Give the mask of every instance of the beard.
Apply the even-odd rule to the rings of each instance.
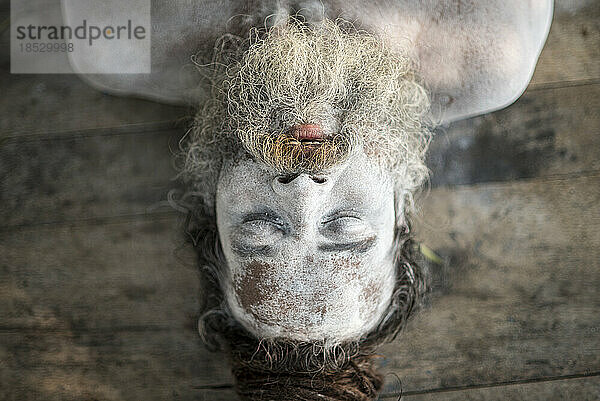
[[[213,92],[196,116],[195,124],[183,141],[181,173],[184,179],[200,192],[206,193],[205,202],[210,203],[215,191],[219,172],[225,161],[248,155],[283,174],[316,173],[345,160],[355,152],[363,151],[391,175],[399,197],[408,198],[421,186],[428,172],[423,160],[430,140],[430,132],[425,122],[429,106],[427,93],[415,74],[410,59],[397,50],[393,51],[379,38],[353,28],[348,24],[326,20],[310,27],[292,19],[265,32],[252,31],[248,41],[225,36],[213,64],[201,67],[202,74],[212,82]],[[318,125],[323,135],[318,142],[307,143],[293,136],[292,127],[307,125]]]

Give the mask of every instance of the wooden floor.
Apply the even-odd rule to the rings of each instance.
[[[204,351],[195,330],[200,290],[193,257],[182,244],[178,215],[165,205],[166,193],[174,186],[171,153],[184,129],[180,121],[190,110],[101,94],[73,76],[9,75],[8,30],[0,35],[0,370],[0,400],[235,400],[228,370],[221,356]],[[600,400],[600,62],[600,2],[578,9],[569,0],[557,0],[555,20],[531,85],[521,99],[507,109],[440,129],[431,148],[429,164],[433,172],[430,191],[415,225],[420,239],[444,259],[434,270],[434,292],[429,307],[420,313],[399,340],[381,349],[388,378],[383,399],[423,400]],[[2,8],[0,19],[7,18],[8,8]]]

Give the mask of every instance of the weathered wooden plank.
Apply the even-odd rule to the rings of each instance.
[[[46,228],[7,233],[0,237],[0,357],[0,399],[81,400],[180,399],[185,400],[229,398],[206,397],[192,386],[220,382],[231,382],[228,365],[221,355],[206,352],[200,342],[196,329],[200,287],[193,255],[189,249],[179,249],[183,242],[177,218],[172,217],[161,220],[143,221],[127,221],[119,223]]]
[[[196,334],[191,330],[174,330],[159,332],[136,332],[71,334],[67,332],[55,333],[0,333],[0,377],[2,381],[0,388],[0,400],[42,400],[46,401],[93,400],[103,401],[130,400],[233,400],[228,396],[215,391],[199,390],[193,387],[218,379],[230,381],[228,369],[222,358],[201,348]]]
[[[412,391],[581,373],[600,370],[600,298],[598,294],[600,277],[600,172],[588,176],[568,179],[528,181],[433,190],[416,225],[424,242],[434,249],[447,263],[434,269],[432,307],[422,311],[412,323],[411,328],[395,342],[382,348],[382,353],[388,357],[386,370],[398,374],[406,391]],[[391,382],[388,391],[395,391]]]
[[[600,210],[600,173],[585,177],[435,189],[429,197],[420,223],[421,238],[448,261],[448,265],[435,269],[433,306],[421,312],[404,335],[380,351],[387,357],[385,370],[401,376],[405,392],[579,373],[595,370],[600,366],[600,323],[597,311],[600,304],[597,289],[600,284]],[[97,332],[117,338],[134,333],[173,331],[192,334],[197,311],[198,286],[193,259],[187,251],[182,254],[183,262],[174,257],[173,251],[178,244],[176,219],[158,221],[58,227],[52,226],[3,234],[0,246],[2,297],[0,325],[18,338],[30,332],[33,343],[36,336],[91,335]],[[206,378],[213,383],[226,383],[224,369]],[[171,366],[161,367],[157,362],[155,368],[166,379],[175,371]],[[184,366],[192,363],[183,355],[177,358]],[[386,390],[395,392],[392,379]]]
[[[464,184],[494,181],[505,181],[524,178],[548,176],[600,169],[600,162],[597,151],[600,147],[600,84],[575,87],[528,91],[513,105],[505,110],[454,123],[446,129],[439,129],[431,145],[427,163],[432,172],[431,179],[432,186]]]
[[[76,220],[146,212],[165,199],[167,192],[178,184],[171,180],[177,175],[172,163],[172,152],[184,129],[143,132],[137,134],[65,136],[24,140],[14,139],[0,147],[0,201],[3,205],[0,215],[6,229],[14,226]],[[543,177],[600,169],[597,151],[600,147],[600,85],[541,90],[528,93],[509,109],[452,125],[447,131],[438,133],[432,144],[428,163],[432,170],[432,186],[509,180],[518,178]]]
[[[3,305],[0,309],[0,328],[15,330],[45,329],[55,331],[118,330],[148,330],[168,328],[195,331],[200,287],[194,259],[189,249],[180,249],[184,241],[177,218],[168,217],[151,221],[127,221],[119,223],[51,228],[40,227],[35,230],[23,230],[13,233],[4,233],[0,238],[0,300]]]
[[[0,106],[4,116],[0,121],[0,131],[2,138],[37,134],[46,136],[66,131],[78,131],[86,129],[108,129],[116,127],[131,126],[132,130],[140,131],[139,125],[150,129],[157,124],[163,126],[181,117],[190,115],[190,111],[183,107],[171,106],[143,100],[112,96],[93,89],[76,76],[67,74],[49,75],[12,75],[8,72],[9,64],[3,64],[0,73],[0,87],[2,91]]]
[[[600,4],[596,1],[586,1],[556,0],[554,17],[546,44],[540,56],[532,81],[532,87],[545,86],[562,82],[594,80],[600,79],[600,33]]]
[[[492,400],[515,401],[552,401],[575,400],[595,400],[600,399],[600,378],[595,376],[582,378],[551,381],[546,381],[534,383],[505,385],[466,389],[454,391],[439,391],[422,394],[403,393],[401,400],[406,401],[488,401]],[[228,400],[233,401],[238,399],[233,390],[218,390],[208,394],[207,400]],[[379,399],[383,401],[389,400],[400,401],[399,394],[382,395]]]
[[[116,135],[64,137],[60,140],[44,138],[28,141],[11,141],[0,147],[0,216],[5,230],[12,226],[86,219],[127,214],[141,214],[151,211],[157,212],[172,210],[168,207],[159,208],[160,203],[166,201],[168,191],[177,185],[172,180],[177,175],[173,165],[171,149],[176,149],[178,138],[184,130],[160,130],[127,135]]]
[[[187,107],[165,105],[139,99],[123,98],[105,94],[92,88],[74,74],[10,74],[10,29],[5,29],[0,36],[0,90],[2,94],[0,98],[0,109],[3,113],[0,123],[0,141],[8,137],[15,137],[39,134],[45,136],[66,131],[79,131],[87,129],[108,129],[116,127],[129,126],[131,130],[141,130],[140,124],[149,130],[157,124],[163,126],[192,113]],[[2,16],[9,17],[10,12],[6,9],[0,15],[0,23]]]
[[[404,395],[401,400],[412,401],[436,401],[440,400],[449,401],[501,400],[507,401],[512,400],[519,401],[523,400],[532,401],[593,400],[600,399],[600,377],[593,377],[534,383],[500,386],[496,387],[424,394],[418,395]],[[393,396],[381,398],[383,400],[396,400]]]
[[[66,131],[79,131],[87,129],[107,129],[131,125],[130,129],[139,131],[141,125],[150,129],[157,124],[163,126],[183,117],[188,117],[191,113],[187,107],[166,105],[144,100],[119,97],[105,94],[92,88],[76,75],[70,74],[10,74],[9,28],[1,34],[0,57],[0,109],[3,113],[0,123],[0,141],[8,137],[15,137],[37,134],[45,136]]]

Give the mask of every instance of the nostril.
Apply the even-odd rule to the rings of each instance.
[[[320,184],[324,184],[328,179],[324,176],[310,176],[307,174],[296,173],[298,174],[290,174],[280,175],[276,176],[274,182],[285,185],[290,183],[295,180],[303,174],[306,178],[310,178],[314,183]]]
[[[284,184],[288,184],[300,175],[298,174],[290,174],[286,175],[281,175],[277,177],[277,181],[280,183]]]

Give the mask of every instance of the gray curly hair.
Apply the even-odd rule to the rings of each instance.
[[[213,204],[219,172],[225,159],[249,155],[286,172],[299,169],[318,170],[337,162],[361,148],[393,176],[397,199],[412,200],[412,193],[421,186],[428,174],[424,159],[431,135],[424,121],[429,108],[428,94],[413,72],[413,65],[408,57],[390,49],[381,39],[369,33],[357,30],[342,21],[325,20],[314,26],[308,26],[291,18],[287,23],[275,26],[263,33],[255,28],[246,42],[233,37],[223,37],[213,64],[199,67],[212,82],[213,93],[195,117],[195,123],[182,141],[182,158],[181,175],[196,192],[203,194],[206,205]],[[286,152],[275,152],[276,138],[281,138],[290,127],[308,123],[319,123],[338,151],[327,152],[327,146],[308,163],[300,163],[294,158],[285,159]]]
[[[237,392],[243,400],[341,400],[362,401],[375,400],[384,382],[371,357],[374,347],[396,336],[420,302],[427,289],[427,269],[419,259],[418,247],[410,238],[405,208],[427,177],[424,156],[430,140],[430,132],[424,121],[429,108],[428,94],[414,73],[409,58],[392,50],[380,39],[371,34],[357,30],[345,22],[326,20],[312,27],[291,19],[266,31],[252,30],[249,41],[227,35],[221,40],[213,64],[199,68],[212,83],[212,95],[197,114],[193,126],[181,142],[181,176],[190,190],[180,203],[188,212],[186,231],[197,252],[203,286],[202,313],[199,324],[200,335],[209,347],[226,350],[231,359]],[[233,317],[227,306],[219,279],[226,264],[216,225],[214,201],[219,174],[225,162],[238,157],[254,157],[280,170],[319,170],[339,161],[362,149],[394,178],[397,209],[394,242],[396,281],[393,297],[376,330],[358,340],[329,347],[321,342],[302,342],[285,339],[266,340],[257,338],[243,328]],[[287,159],[276,151],[277,141],[293,125],[318,123],[331,139],[332,152],[325,151],[308,160]]]

